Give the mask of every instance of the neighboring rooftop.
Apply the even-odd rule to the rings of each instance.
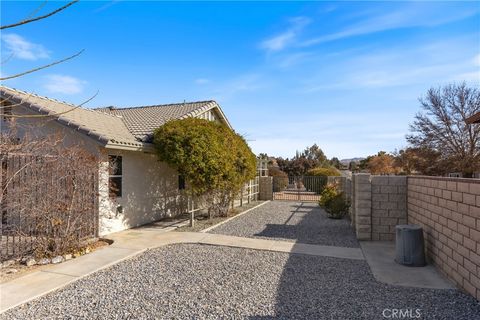
[[[139,107],[121,108],[110,107],[93,109],[82,108],[75,105],[4,86],[0,86],[1,97],[15,104],[19,104],[41,114],[50,115],[65,126],[73,128],[99,141],[104,144],[129,146],[136,148],[142,147],[149,142],[153,131],[170,120],[196,116],[215,108],[215,112],[229,125],[228,121],[215,101],[186,102],[182,103]]]
[[[480,112],[478,112],[474,114],[465,120],[467,124],[480,123]]]

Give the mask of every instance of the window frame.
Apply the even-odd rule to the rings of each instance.
[[[108,188],[109,198],[122,198],[123,194],[123,157],[120,155],[108,155]],[[112,159],[119,159],[120,167],[120,174],[113,174],[111,173],[112,163]],[[118,190],[112,190],[112,179],[119,179],[120,181]]]

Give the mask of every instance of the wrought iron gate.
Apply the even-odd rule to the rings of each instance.
[[[327,182],[327,177],[319,176],[273,176],[273,199],[276,200],[303,201],[310,201],[315,202],[320,200],[320,194]]]

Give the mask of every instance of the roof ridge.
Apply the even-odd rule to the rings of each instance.
[[[62,103],[69,106],[76,107],[74,104],[63,101],[57,99],[44,96],[38,94],[33,92],[29,92],[22,90],[14,88],[9,87],[4,85],[1,85],[0,87],[9,90],[11,90],[18,93],[30,95],[43,99],[58,103]]]
[[[22,90],[14,88],[9,87],[4,85],[0,85],[0,89],[4,89],[12,91],[16,93],[29,95],[42,99],[56,103],[58,103],[66,105],[66,106],[87,111],[103,114],[107,115],[111,117],[120,118],[122,118],[122,116],[104,112],[98,111],[93,108],[86,108],[64,101],[44,96],[38,94],[33,92],[29,92]],[[23,102],[28,102],[28,99],[27,100]]]
[[[155,105],[137,106],[132,106],[122,107],[112,106],[96,107],[92,109],[95,110],[104,109],[108,109],[111,107],[115,108],[112,110],[119,110],[140,109],[147,108],[164,107],[178,105],[188,105],[202,103],[208,104],[211,103],[216,103],[216,101],[214,100],[201,100],[197,101],[181,102],[176,103],[160,104]]]

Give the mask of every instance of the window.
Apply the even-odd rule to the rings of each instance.
[[[178,189],[180,190],[184,190],[185,188],[185,180],[184,176],[180,175],[178,177]]]
[[[110,155],[109,156],[109,194],[111,198],[122,197],[122,156]]]

